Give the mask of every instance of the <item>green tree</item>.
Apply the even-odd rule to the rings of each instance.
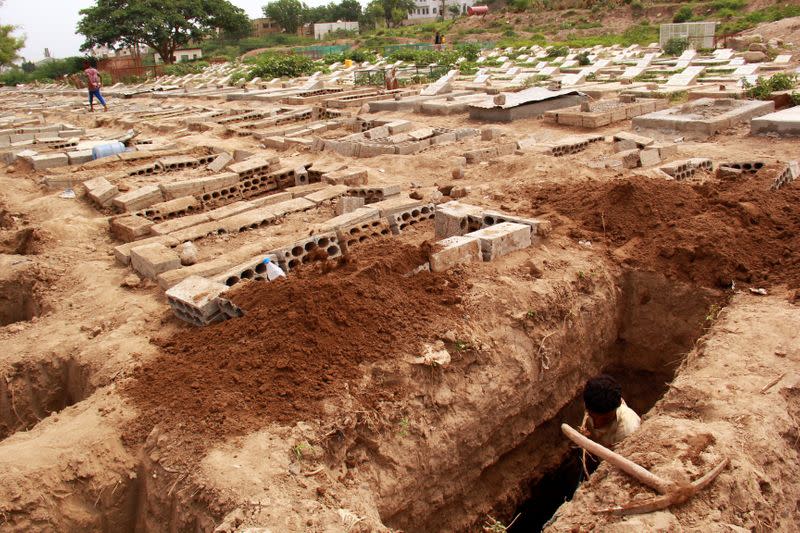
[[[332,11],[332,13],[334,20],[351,21],[357,21],[360,19],[362,12],[361,3],[357,0],[342,0]],[[332,6],[335,4],[329,4]]]
[[[451,4],[453,5],[448,6],[448,10],[454,20],[455,19],[457,18],[462,14],[460,6],[456,4]]]
[[[137,45],[143,43],[154,49],[165,63],[173,63],[175,50],[201,40],[210,34],[221,32],[230,37],[247,35],[250,31],[250,21],[244,11],[225,0],[172,0],[168,2],[161,0],[96,0],[95,6],[80,10],[81,17],[76,30],[86,38],[81,50],[87,50],[99,44],[117,48]]]
[[[18,51],[24,47],[25,39],[21,37],[14,37],[12,34],[16,28],[12,25],[0,25],[0,67],[12,65],[15,60],[19,58]]]
[[[674,14],[673,21],[675,23],[681,23],[689,21],[693,16],[692,8],[689,6],[683,6]]]
[[[415,8],[415,0],[372,0],[367,8],[367,12],[380,12],[387,26],[396,26],[406,18],[409,12]]]
[[[384,14],[383,9],[378,0],[372,0],[363,11],[361,19],[359,20],[360,26],[373,28],[377,26],[378,21],[383,20]]]
[[[263,7],[263,11],[265,15],[275,21],[282,29],[288,33],[295,33],[306,19],[309,11],[307,7],[298,0],[277,0],[268,4]]]

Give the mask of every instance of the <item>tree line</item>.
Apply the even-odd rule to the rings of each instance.
[[[387,26],[394,26],[405,20],[409,12],[415,8],[415,0],[372,0],[363,10],[358,0],[343,0],[337,4],[333,2],[317,7],[310,7],[299,0],[274,0],[263,7],[263,11],[266,16],[273,20],[285,31],[289,33],[294,33],[304,24],[308,23],[346,21],[358,21],[360,26],[373,27],[380,21],[384,22]]]

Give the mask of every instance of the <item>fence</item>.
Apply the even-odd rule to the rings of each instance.
[[[663,48],[669,40],[677,38],[687,39],[694,49],[709,49],[715,47],[715,36],[716,22],[694,22],[687,23],[661,24],[660,29],[659,44]]]
[[[448,66],[412,65],[398,68],[396,74],[399,81],[405,80],[412,83],[421,83],[434,81],[445,75],[448,70]],[[354,73],[354,84],[358,86],[384,86],[387,69],[381,68],[374,68],[370,69],[356,70]]]
[[[326,46],[320,45],[318,46],[297,47],[292,49],[292,53],[304,55],[315,59],[319,59],[329,54],[341,53],[349,49],[350,45],[330,45]]]

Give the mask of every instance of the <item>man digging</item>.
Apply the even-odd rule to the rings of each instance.
[[[601,374],[587,381],[584,389],[583,396],[586,412],[583,426],[584,434],[596,442],[610,448],[638,429],[641,423],[640,417],[622,400],[621,387],[613,377],[605,374]]]

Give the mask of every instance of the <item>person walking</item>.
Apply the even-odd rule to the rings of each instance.
[[[97,62],[94,61],[86,63],[84,72],[87,77],[87,86],[89,94],[90,112],[94,112],[94,97],[103,105],[104,111],[108,111],[108,107],[105,100],[100,91],[102,83],[99,71],[95,67]]]

